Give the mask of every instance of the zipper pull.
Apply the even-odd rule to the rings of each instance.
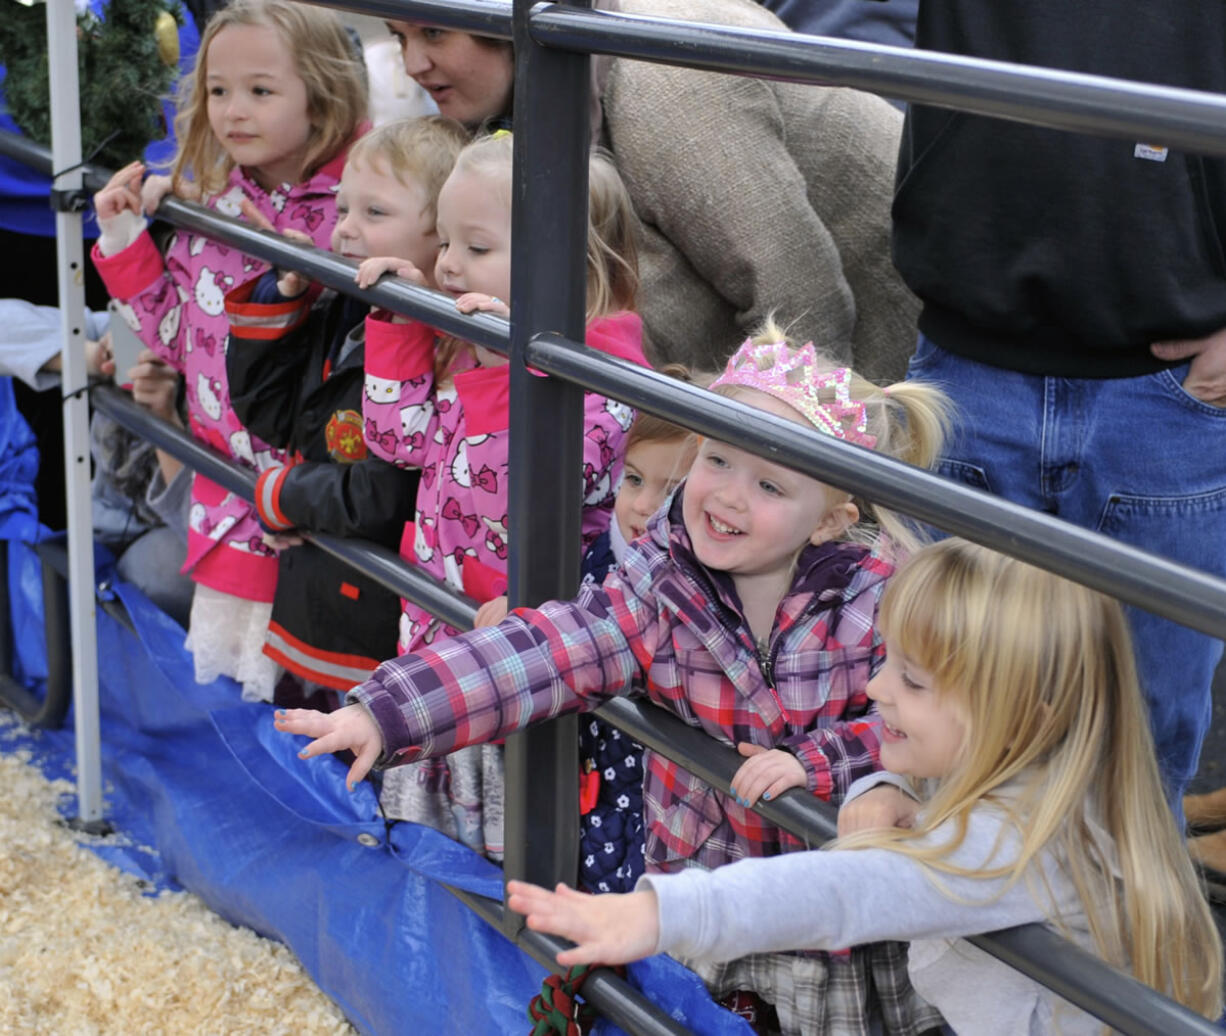
[[[773,667],[773,663],[770,656],[769,645],[765,645],[759,641],[755,646],[756,657],[763,677],[769,687],[774,691]]]

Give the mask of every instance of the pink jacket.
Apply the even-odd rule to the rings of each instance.
[[[398,324],[371,316],[366,323],[366,390],[363,402],[365,436],[371,453],[399,465],[422,467],[415,522],[407,526],[400,553],[442,581],[484,602],[506,592],[509,367],[480,368],[463,359],[449,386],[436,388],[433,373],[435,331],[419,323]],[[585,547],[608,526],[632,410],[621,403],[588,393],[585,398],[583,543]],[[641,321],[635,313],[624,312],[593,321],[585,333],[591,347],[646,366],[641,347]],[[404,602],[398,647],[402,654],[456,632],[411,602]]]
[[[199,235],[179,232],[171,236],[164,258],[146,231],[132,245],[110,256],[102,256],[95,245],[91,256],[110,293],[121,301],[120,312],[148,346],[185,377],[190,428],[194,436],[225,456],[259,472],[285,462],[287,457],[245,431],[230,405],[224,350],[229,329],[224,304],[226,292],[267,270],[267,264]],[[197,583],[251,600],[272,601],[278,568],[275,554],[261,542],[261,531],[252,505],[198,474],[193,481],[186,566]],[[238,217],[244,195],[279,229],[294,228],[309,233],[318,246],[328,248],[335,219],[335,193],[345,158],[342,152],[303,183],[268,193],[236,167],[225,190],[208,198],[205,204],[221,213]]]

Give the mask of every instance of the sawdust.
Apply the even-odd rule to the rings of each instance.
[[[353,1034],[353,1030],[337,1007],[322,994],[286,947],[224,921],[195,896],[185,892],[150,893],[139,879],[114,868],[77,843],[80,836],[58,824],[57,800],[74,790],[67,781],[47,781],[24,753],[0,754],[0,990],[0,1032],[65,1036],[113,1034]]]

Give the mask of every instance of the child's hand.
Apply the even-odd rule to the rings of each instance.
[[[587,895],[559,883],[554,892],[525,882],[511,881],[507,883],[508,903],[510,909],[526,917],[527,928],[562,936],[576,943],[576,947],[557,953],[557,963],[567,967],[586,963],[621,964],[647,957],[654,953],[659,940],[658,896],[652,891],[619,894]]]
[[[155,174],[146,178],[140,190],[141,207],[143,212],[148,215],[154,214],[166,196],[173,193],[173,182],[171,176]],[[199,200],[200,194],[199,189],[189,182],[178,193],[187,200],[194,201]]]
[[[295,228],[287,228],[280,232],[249,198],[244,197],[240,203],[240,208],[247,221],[262,230],[277,234],[292,242],[309,246],[315,245],[313,239],[306,233]],[[296,298],[306,292],[312,281],[301,273],[277,267],[277,290],[286,299]]]
[[[115,173],[104,187],[94,195],[93,201],[97,220],[101,228],[105,230],[107,225],[127,211],[138,217],[141,213],[141,178],[144,172],[143,163],[138,160],[130,163]]]
[[[479,628],[497,625],[505,618],[508,610],[508,598],[503,594],[482,604],[477,611],[473,624],[474,628]]]
[[[346,783],[350,791],[366,775],[383,750],[380,730],[364,707],[354,703],[329,714],[307,709],[277,710],[273,718],[276,729],[293,734],[301,734],[314,739],[297,754],[305,760],[318,755],[349,749],[356,757],[348,772]]]
[[[732,793],[740,805],[752,807],[760,797],[768,801],[776,798],[784,791],[794,787],[803,787],[807,785],[807,774],[799,760],[788,752],[742,742],[737,745],[738,752],[747,759],[734,776],[731,785]]]
[[[263,543],[271,549],[279,552],[294,547],[303,545],[306,541],[302,536],[291,532],[263,532],[262,537]]]
[[[461,313],[468,314],[475,312],[490,312],[508,319],[510,315],[509,305],[499,298],[475,292],[468,292],[458,297],[456,301],[456,307]],[[506,362],[504,357],[502,362]]]
[[[859,831],[894,827],[911,828],[919,804],[893,784],[880,784],[845,804],[839,809],[837,834],[840,838]]]
[[[137,363],[128,371],[128,379],[131,383],[133,399],[148,408],[156,416],[174,423],[180,423],[176,406],[176,401],[179,376],[175,370],[151,351],[146,349],[139,354]]]
[[[424,274],[409,260],[396,257],[369,257],[361,262],[354,279],[361,289],[371,288],[384,274],[390,273],[401,279],[405,279],[420,286],[427,286]],[[408,319],[402,317],[400,323]]]

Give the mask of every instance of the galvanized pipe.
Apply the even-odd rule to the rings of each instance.
[[[528,363],[537,368],[747,450],[971,540],[1029,562],[1210,635],[1226,639],[1226,581],[1000,498],[950,481],[862,447],[853,445],[698,388],[572,343],[553,333],[536,336],[528,351]]]
[[[1226,98],[1215,94],[1061,70],[1034,67],[931,51],[782,32],[584,9],[555,3],[538,3],[531,19],[532,40],[542,45],[755,77],[856,88],[905,101],[1083,133],[1137,140],[1158,140],[1170,146],[1207,154],[1226,155]]]
[[[394,551],[366,540],[306,531],[302,534],[317,546],[342,560],[391,591],[409,599],[457,628],[466,629],[471,627],[476,608],[475,603],[465,596],[457,593],[414,566],[406,564]],[[142,438],[153,443],[224,488],[250,501],[254,498],[255,474],[216,453],[184,430],[156,417],[131,399],[128,394],[111,385],[99,384],[92,389],[91,397],[96,408]]]

